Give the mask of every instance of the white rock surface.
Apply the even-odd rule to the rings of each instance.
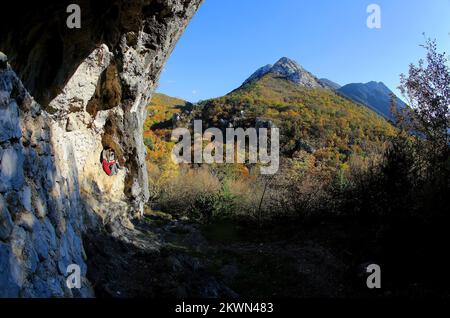
[[[50,106],[59,111],[68,112],[73,112],[74,110],[85,111],[88,103],[94,94],[100,77],[102,73],[110,63],[112,55],[105,44],[102,44],[92,52],[79,66],[73,75],[69,80],[62,91],[54,100],[50,102]]]
[[[104,223],[117,224],[133,229],[129,217],[140,215],[149,196],[143,137],[143,125],[146,115],[146,108],[163,66],[184,28],[200,4],[200,0],[166,0],[160,1],[120,0],[114,2],[115,9],[121,10],[118,18],[107,21],[87,21],[82,31],[56,35],[47,28],[55,26],[39,16],[42,29],[31,40],[27,36],[35,26],[34,21],[21,20],[23,30],[2,30],[2,35],[25,32],[24,38],[0,37],[0,44],[13,52],[26,54],[13,54],[21,79],[7,63],[0,70],[0,297],[94,297],[93,289],[85,276],[87,272],[86,255],[81,237],[89,227],[101,227]],[[117,176],[109,177],[102,170],[100,155],[104,146],[113,146],[125,168]],[[66,285],[66,270],[69,263],[81,266],[83,286],[80,290],[69,290]],[[39,105],[24,86],[23,80],[43,105]],[[90,0],[83,0],[87,12],[92,9]],[[17,61],[19,55],[27,55],[24,61]],[[47,61],[48,56],[56,56],[55,60]],[[103,34],[106,29],[115,34]],[[0,55],[0,63],[7,58]],[[120,232],[112,234],[120,237]]]
[[[53,297],[72,295],[72,291],[65,286],[65,274],[58,270],[57,264],[77,263],[86,270],[86,265],[83,259],[84,252],[80,237],[85,226],[83,220],[84,208],[76,178],[71,178],[70,166],[75,166],[73,156],[64,151],[60,151],[61,157],[57,156],[53,145],[58,136],[51,134],[52,128],[59,124],[45,112],[36,113],[37,104],[33,101],[14,72],[9,69],[0,71],[0,94],[3,98],[0,109],[0,149],[0,296],[12,297],[25,296],[36,297],[42,295]],[[86,279],[81,296],[93,296],[93,291]],[[67,242],[70,242],[69,248],[65,248]]]
[[[282,77],[286,79],[299,86],[310,88],[326,88],[319,79],[312,74],[306,70],[296,62],[288,58],[284,57],[279,60],[273,65],[267,65],[259,69],[254,73],[245,81],[243,85],[251,83],[258,80],[269,73],[278,76]]]

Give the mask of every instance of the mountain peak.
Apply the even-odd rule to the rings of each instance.
[[[300,74],[306,71],[295,61],[286,57],[283,57],[276,62],[272,68],[272,72],[279,73],[279,75],[281,75],[290,76],[294,74],[297,74],[302,75]]]
[[[367,83],[364,85],[375,87],[386,87],[386,86],[383,82],[379,81],[381,82],[373,81],[371,81]]]
[[[296,61],[287,57],[282,57],[276,62],[279,63],[290,63],[299,64]]]
[[[295,61],[287,57],[282,57],[276,62],[274,66],[287,68],[290,69],[303,70],[303,68]]]
[[[260,79],[264,76],[268,74],[272,74],[278,77],[283,78],[299,86],[310,88],[315,88],[324,87],[319,80],[312,74],[306,70],[300,65],[295,61],[291,59],[286,57],[282,57],[272,66],[270,64],[260,68],[249,77],[244,83],[244,85],[250,83],[254,82]]]

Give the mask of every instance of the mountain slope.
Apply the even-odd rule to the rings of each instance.
[[[161,163],[161,160],[166,159],[167,155],[170,151],[170,134],[173,127],[173,120],[174,116],[182,116],[183,113],[189,113],[192,108],[192,104],[182,99],[168,96],[160,93],[155,93],[152,97],[151,101],[147,108],[147,117],[144,126],[144,143],[147,147],[147,157],[152,158],[152,162]]]
[[[390,108],[391,96],[393,93],[384,83],[372,81],[364,84],[360,83],[354,83],[342,86],[326,78],[319,79],[296,62],[284,56],[273,65],[267,65],[262,67],[252,74],[243,84],[243,86],[257,82],[267,75],[271,75],[278,78],[287,80],[298,86],[309,88],[324,88],[341,93],[344,97],[348,98],[357,103],[363,104],[380,115],[388,119],[392,118]],[[407,105],[397,97],[397,107],[402,108]]]
[[[367,108],[354,103],[331,90],[320,86],[312,88],[300,85],[274,72],[268,72],[264,75],[253,79],[234,91],[223,97],[206,101],[201,104],[203,111],[202,118],[211,126],[221,127],[224,121],[230,123],[235,127],[254,127],[259,120],[270,121],[281,129],[281,152],[287,156],[294,156],[303,150],[314,154],[316,158],[335,165],[346,161],[354,154],[365,156],[379,151],[387,137],[393,134],[394,128],[383,118]]]
[[[174,114],[180,114],[183,122],[194,117],[203,121],[204,128],[209,127],[240,127],[244,128],[255,127],[264,122],[279,127],[281,134],[281,154],[286,157],[295,157],[307,152],[318,161],[337,168],[355,156],[365,158],[379,154],[383,151],[384,143],[394,132],[395,128],[381,116],[363,105],[358,104],[343,96],[333,89],[337,84],[330,81],[320,80],[295,62],[283,57],[274,65],[267,65],[257,70],[245,81],[243,85],[225,96],[204,101],[194,108],[191,106],[187,112],[180,111],[187,106],[185,101],[156,94],[149,108],[149,117],[146,127],[145,137],[149,141],[151,157],[156,158],[168,157],[164,154],[170,148],[167,135],[174,124],[172,118]]]
[[[356,102],[367,106],[372,109],[386,118],[391,119],[392,115],[390,109],[392,91],[382,82],[376,82],[372,81],[364,84],[362,83],[354,83],[346,85],[338,89],[339,92],[348,98]],[[407,105],[400,99],[396,96],[397,102],[397,108],[403,108]]]

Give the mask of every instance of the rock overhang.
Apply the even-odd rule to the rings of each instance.
[[[149,196],[142,130],[146,114],[145,109],[163,66],[182,32],[202,0],[46,0],[29,4],[22,1],[12,2],[10,11],[0,20],[0,50],[6,54],[0,57],[2,94],[0,114],[2,125],[0,148],[0,179],[4,180],[0,193],[2,205],[2,235],[0,247],[11,260],[7,268],[0,273],[0,281],[8,284],[0,287],[0,296],[93,296],[89,282],[84,282],[80,292],[68,291],[64,284],[65,268],[71,262],[78,262],[85,273],[82,233],[100,217],[105,223],[115,219],[124,219],[113,224],[126,224],[126,219],[140,213]],[[102,174],[99,158],[102,148],[111,145],[116,148],[127,168],[119,176],[112,178]],[[71,30],[66,27],[66,8],[69,3],[78,3],[82,11],[82,29]],[[23,242],[23,253],[19,255],[11,252],[18,241]],[[32,220],[32,226],[25,226],[24,220]],[[20,273],[20,279],[13,277],[11,273]]]

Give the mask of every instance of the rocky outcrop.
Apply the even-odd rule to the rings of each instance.
[[[145,109],[163,66],[175,43],[202,0],[119,0],[81,1],[42,1],[37,4],[15,2],[10,12],[0,19],[0,50],[6,53],[0,57],[0,296],[49,297],[76,296],[89,297],[95,295],[89,283],[84,277],[82,289],[68,289],[65,282],[67,266],[72,263],[79,265],[85,278],[87,269],[82,237],[87,228],[112,221],[130,227],[128,217],[140,215],[148,198],[148,189],[142,129],[146,114]],[[116,177],[107,177],[101,169],[99,158],[104,146],[114,148],[124,168]],[[71,30],[66,27],[66,6],[72,2],[79,3],[82,14],[82,28]]]
[[[57,144],[58,140],[55,136],[56,123],[47,112],[43,111],[27,91],[13,70],[7,68],[0,71],[0,121],[2,121],[0,139],[0,295],[11,297],[35,297],[92,296],[93,292],[88,282],[84,278],[82,288],[71,290],[66,287],[65,280],[67,267],[71,264],[80,265],[82,277],[86,276],[85,254],[80,235],[86,230],[87,222],[76,169],[68,169],[66,153],[58,153]]]
[[[299,86],[310,88],[329,88],[312,74],[306,70],[300,65],[296,62],[288,58],[283,57],[276,62],[273,66],[269,64],[259,69],[248,78],[243,84],[244,85],[252,83],[260,79],[266,75],[271,74],[278,77],[284,78],[289,81]]]

